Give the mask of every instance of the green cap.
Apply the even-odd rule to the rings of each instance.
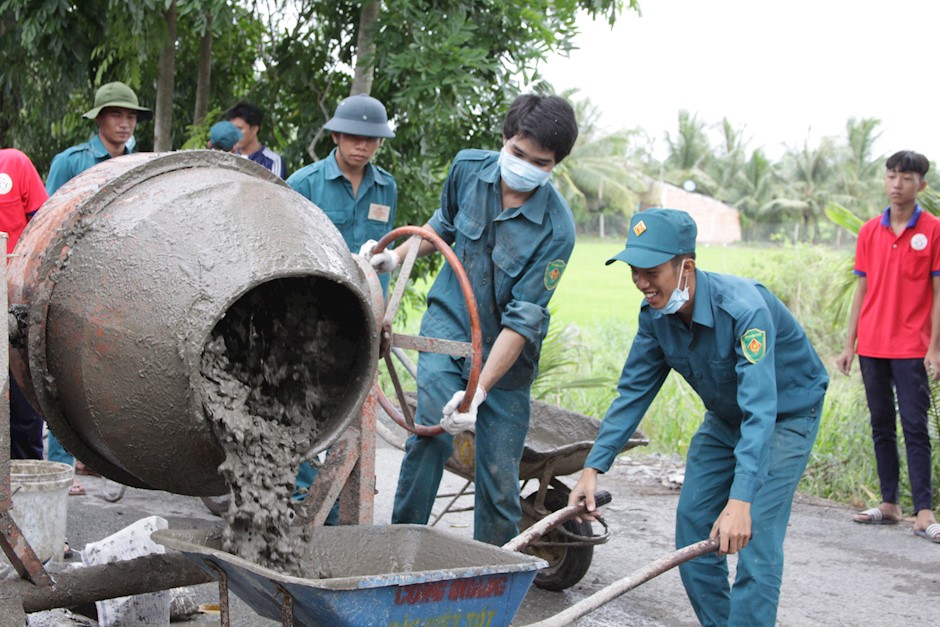
[[[84,118],[95,119],[103,108],[110,107],[116,107],[138,111],[138,121],[144,121],[152,118],[152,110],[139,106],[138,97],[132,89],[122,82],[113,82],[102,85],[96,92],[94,107],[82,115]]]
[[[625,248],[606,262],[607,266],[617,260],[623,261],[634,267],[645,269],[656,267],[679,255],[694,253],[697,227],[694,221],[688,213],[674,209],[653,208],[637,213],[632,217]]]

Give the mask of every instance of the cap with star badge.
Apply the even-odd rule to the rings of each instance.
[[[607,265],[619,260],[635,267],[644,269],[656,267],[679,255],[694,253],[697,233],[697,226],[689,214],[681,210],[660,208],[652,208],[638,213],[633,216],[624,249],[607,261]]]

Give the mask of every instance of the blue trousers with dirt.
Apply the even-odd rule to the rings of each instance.
[[[738,553],[736,577],[733,586],[729,584],[727,559],[712,553],[679,566],[682,580],[698,619],[704,626],[774,626],[784,563],[783,544],[791,510],[792,500],[807,463],[817,434],[822,407],[821,402],[807,414],[780,417],[776,423],[767,461],[768,469],[765,480],[751,505],[752,537],[748,545]],[[680,548],[706,539],[727,502],[733,480],[736,463],[734,449],[740,438],[739,426],[731,424],[708,412],[702,425],[691,441],[687,457],[686,473],[677,511],[676,544]]]
[[[530,398],[529,387],[509,390],[495,388],[487,391],[487,400],[479,407],[475,431],[475,472],[474,539],[500,546],[517,535],[521,511],[519,495],[519,467],[530,417]],[[426,524],[429,520],[446,462],[453,450],[453,436],[446,433],[435,437],[409,437],[396,491],[392,520],[396,524]],[[423,352],[419,358],[416,422],[423,425],[438,425],[441,419],[443,406],[456,392],[467,387],[460,368],[450,356]]]

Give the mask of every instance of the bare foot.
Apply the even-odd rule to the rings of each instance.
[[[938,523],[931,509],[922,509],[917,512],[914,524],[914,531],[925,531],[930,525]]]

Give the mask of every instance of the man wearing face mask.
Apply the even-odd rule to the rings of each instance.
[[[641,420],[671,370],[677,371],[701,397],[706,410],[702,425],[692,439],[687,455],[685,478],[677,510],[676,545],[682,547],[709,538],[719,538],[719,552],[683,564],[679,569],[691,604],[703,625],[774,625],[783,565],[783,544],[793,497],[816,438],[828,378],[826,370],[798,322],[775,295],[753,280],[697,270],[695,259],[696,224],[686,212],[669,209],[651,209],[634,215],[625,248],[607,262],[623,261],[630,265],[634,284],[644,295],[637,332],[618,385],[618,395],[609,408],[569,503],[584,501],[593,512],[598,473],[606,472]],[[726,554],[739,553],[734,586],[729,586]]]
[[[453,449],[453,434],[475,429],[475,485],[474,538],[500,546],[517,534],[521,511],[518,492],[518,470],[530,416],[530,390],[549,319],[547,306],[559,282],[574,245],[575,229],[570,208],[548,179],[554,167],[570,152],[578,133],[573,109],[559,96],[522,95],[513,101],[502,126],[502,151],[462,150],[452,162],[441,196],[441,205],[426,225],[453,246],[471,282],[481,318],[484,363],[479,385],[465,414],[458,411],[467,383],[470,360],[432,353],[419,354],[416,422],[426,425],[441,424],[448,433],[435,437],[409,437],[401,469],[391,522],[425,524],[429,518],[446,461]],[[428,307],[421,324],[421,335],[469,342],[469,320],[461,290],[451,267],[444,265],[427,297]],[[408,252],[408,244],[376,255],[362,250],[379,272],[392,272]],[[431,254],[435,247],[422,241],[418,255]]]

